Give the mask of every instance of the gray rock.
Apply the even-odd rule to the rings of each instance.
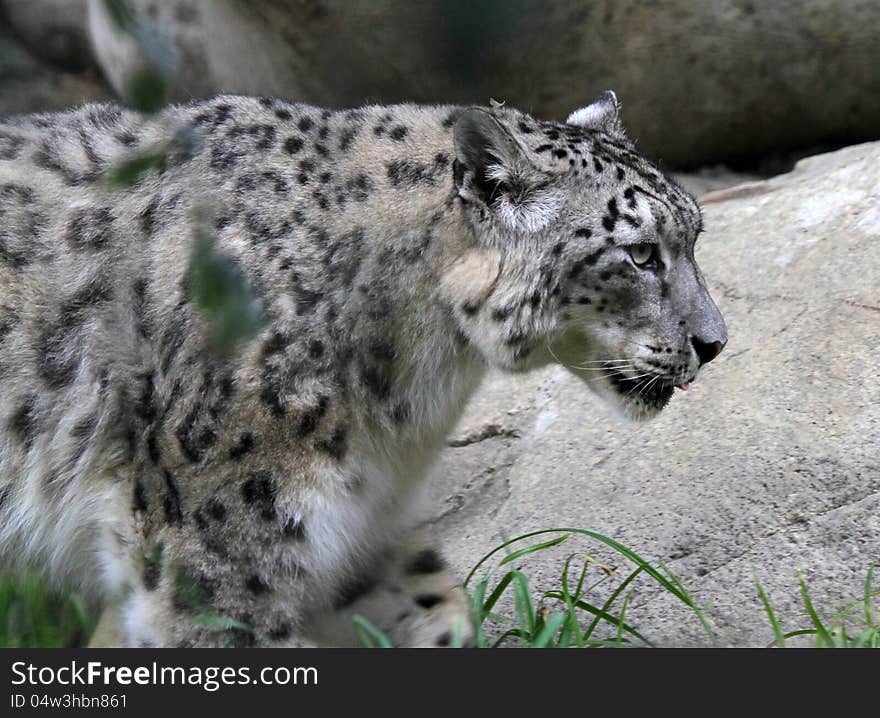
[[[99,99],[112,98],[112,92],[95,72],[62,72],[56,67],[30,53],[6,28],[0,27],[0,115],[58,110]]]
[[[699,169],[694,172],[674,174],[675,179],[687,190],[695,196],[699,197],[709,192],[716,191],[747,182],[752,182],[767,178],[771,173],[764,175],[753,173],[736,172],[722,165],[715,165]]]
[[[85,14],[86,0],[2,0],[1,5],[10,27],[17,38],[33,54],[44,61],[53,63],[70,71],[81,70],[93,64]]]
[[[171,74],[168,101],[182,101],[209,96],[228,89],[223,77],[217,77],[212,73],[207,61],[204,16],[213,10],[213,4],[192,0],[177,0],[173,2],[154,0],[129,0],[129,6],[133,12],[138,26],[134,32],[120,32],[117,22],[107,14],[103,0],[88,0],[88,24],[94,56],[118,96],[125,97],[132,79],[149,66],[165,75]]]
[[[227,90],[284,96],[323,105],[344,106],[405,100],[486,104],[490,97],[532,110],[537,116],[562,118],[604,89],[614,88],[625,103],[625,123],[645,148],[673,166],[692,167],[744,157],[752,158],[814,144],[849,142],[878,137],[880,114],[880,49],[875,30],[880,24],[880,4],[866,0],[780,0],[769,4],[740,0],[646,2],[642,0],[594,0],[590,2],[519,0],[429,0],[420,3],[276,0],[255,3],[215,0],[211,12],[203,12],[207,56],[216,87]]]
[[[700,602],[712,604],[707,612],[725,645],[765,645],[774,638],[752,582],[753,565],[788,629],[807,627],[795,571],[801,568],[817,604],[828,611],[861,594],[867,569],[880,555],[880,289],[880,142],[802,160],[790,174],[709,193],[703,200],[707,231],[697,244],[698,260],[728,325],[730,342],[688,393],[679,393],[660,418],[649,424],[621,424],[564,369],[552,369],[527,377],[493,376],[469,408],[442,460],[432,487],[435,526],[458,570],[464,572],[502,537],[555,526],[594,529],[670,566]],[[649,582],[639,579],[627,614],[631,623],[662,645],[700,644],[708,639],[693,616]],[[555,550],[518,561],[539,588],[557,585],[565,556],[578,548],[623,568],[623,562],[594,543],[570,540]]]
[[[354,3],[349,0],[210,0],[131,0],[132,7],[171,40],[181,58],[173,99],[183,100],[224,91],[278,96],[333,107],[400,101],[486,104],[490,98],[532,110],[538,117],[563,118],[605,89],[613,88],[623,100],[626,124],[644,148],[672,166],[688,168],[817,145],[836,145],[877,138],[880,120],[880,47],[875,34],[880,22],[880,4],[867,0],[717,0],[713,2],[625,0],[481,0],[426,0],[416,3],[376,0]],[[83,52],[84,0],[0,0],[20,37],[36,52],[72,68],[88,61]],[[98,62],[117,89],[127,73],[125,57],[136,71],[141,58],[94,37]]]

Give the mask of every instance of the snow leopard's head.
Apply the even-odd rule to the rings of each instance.
[[[485,261],[495,267],[492,283],[484,285],[479,296],[466,296],[456,309],[462,329],[490,364],[518,372],[556,360],[585,381],[596,392],[633,419],[651,418],[667,405],[676,387],[686,389],[703,367],[720,353],[727,341],[725,322],[709,293],[694,257],[694,244],[703,227],[695,199],[637,151],[621,130],[618,101],[610,91],[571,115],[565,123],[541,122],[515,110],[471,108],[461,114],[455,127],[455,183],[467,224]]]

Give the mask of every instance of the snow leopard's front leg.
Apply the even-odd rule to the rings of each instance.
[[[314,643],[303,636],[304,595],[311,592],[309,579],[295,576],[296,568],[286,577],[267,578],[248,560],[229,562],[219,570],[216,560],[211,561],[211,571],[205,571],[203,562],[196,556],[179,550],[181,545],[166,541],[163,550],[172,552],[173,560],[163,561],[155,544],[147,550],[148,558],[144,567],[145,581],[126,596],[118,613],[122,645],[141,647],[271,647],[308,647]]]
[[[132,550],[134,585],[127,586],[119,609],[123,644],[134,646],[306,646],[305,629],[313,598],[331,595],[335,584],[307,518],[284,497],[284,474],[252,469],[217,479],[217,468],[209,472],[196,466],[176,473],[163,469],[144,482],[143,490],[136,494],[136,520],[140,524],[139,540]]]
[[[349,646],[363,646],[354,627],[354,616],[362,616],[385,634],[393,645],[399,647],[427,647],[472,646],[474,633],[469,600],[459,581],[451,575],[439,550],[420,533],[412,533],[385,554],[381,560],[353,580],[339,593],[332,610],[317,619],[312,636],[322,645]]]

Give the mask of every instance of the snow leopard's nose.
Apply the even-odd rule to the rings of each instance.
[[[710,362],[717,357],[726,345],[726,339],[722,341],[705,341],[695,336],[691,336],[691,343],[702,366]]]
[[[725,321],[717,306],[706,288],[698,269],[694,267],[697,286],[697,297],[687,322],[689,331],[690,342],[701,367],[716,358],[724,348],[727,343],[728,335]]]

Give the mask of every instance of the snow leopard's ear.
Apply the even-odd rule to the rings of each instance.
[[[523,148],[501,121],[489,111],[478,108],[470,108],[461,113],[454,126],[454,143],[455,147],[454,178],[459,195],[468,200],[484,204],[517,229],[532,231],[545,226],[555,212],[556,206],[549,201],[551,194],[547,191],[548,178],[530,159]]]
[[[620,119],[620,104],[615,93],[609,90],[600,94],[596,100],[590,104],[571,113],[566,121],[567,124],[601,131],[611,134],[623,134],[623,129]]]

